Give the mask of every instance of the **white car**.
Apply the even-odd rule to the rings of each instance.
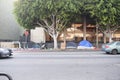
[[[8,57],[12,56],[12,52],[13,53],[11,49],[1,48],[0,49],[0,58]]]
[[[102,46],[102,50],[106,52],[107,53],[116,54],[120,53],[120,41],[115,41],[110,43],[104,44]]]

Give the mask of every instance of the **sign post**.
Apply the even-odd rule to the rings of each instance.
[[[25,46],[23,47],[28,48],[28,39],[29,33],[27,29],[24,33],[25,35]]]

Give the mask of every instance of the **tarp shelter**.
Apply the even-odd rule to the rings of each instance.
[[[80,41],[78,45],[78,49],[85,49],[85,48],[89,49],[93,48],[93,46],[90,42],[86,40],[81,40],[83,41]]]
[[[85,40],[84,40],[80,42],[79,42],[78,46],[91,47],[93,47],[91,43],[89,41]]]
[[[71,42],[67,42],[66,47],[67,48],[77,48],[77,44],[75,42],[69,41]]]

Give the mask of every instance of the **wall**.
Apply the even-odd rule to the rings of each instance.
[[[35,42],[36,43],[46,42],[45,41],[45,34],[44,29],[40,27],[36,27],[35,29],[31,29],[31,35],[30,33],[31,37],[31,41]]]
[[[16,22],[15,17],[13,14],[13,7],[14,9],[13,4],[13,0],[0,0],[0,40],[19,40],[19,36],[23,33],[23,28],[21,28],[19,24]]]

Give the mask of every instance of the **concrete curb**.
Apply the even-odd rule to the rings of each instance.
[[[56,50],[52,49],[32,49],[34,48],[22,49],[18,48],[16,49],[12,49],[14,53],[15,52],[78,52],[91,51],[89,52],[96,51],[100,51],[102,49],[63,49],[65,50],[61,49]]]

